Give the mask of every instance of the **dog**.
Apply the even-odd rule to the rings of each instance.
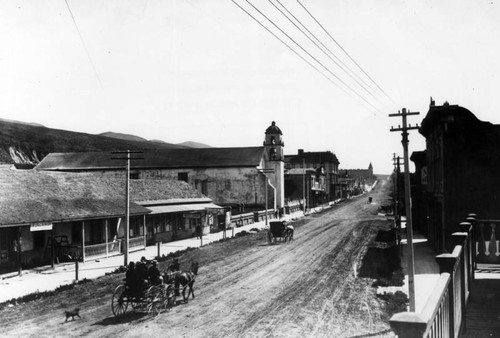
[[[81,318],[79,314],[80,309],[78,308],[73,309],[75,310],[69,311],[65,311],[65,313],[66,319],[65,321],[66,323],[71,316],[72,320],[76,319],[74,318],[76,317]]]

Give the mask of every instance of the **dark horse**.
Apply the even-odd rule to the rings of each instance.
[[[184,271],[176,273],[174,278],[176,294],[179,295],[179,288],[181,284],[182,288],[183,299],[186,304],[191,293],[193,298],[195,298],[193,287],[198,271],[198,262],[192,262],[190,271]],[[187,287],[190,287],[186,298],[185,292]]]

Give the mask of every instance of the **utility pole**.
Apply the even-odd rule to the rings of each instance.
[[[393,161],[394,159],[395,173],[395,196],[394,215],[395,223],[398,234],[398,245],[401,257],[403,253],[401,242],[401,233],[400,198],[400,193],[399,184],[400,170],[401,158],[394,153]]]
[[[124,253],[124,266],[128,266],[129,262],[129,237],[130,233],[129,229],[130,207],[130,187],[129,189],[130,181],[130,163],[131,159],[144,159],[142,158],[132,158],[130,154],[144,153],[141,151],[133,151],[128,150],[124,151],[116,151],[111,153],[116,154],[126,154],[126,157],[112,157],[112,159],[123,159],[127,160],[126,165],[126,173],[125,196],[126,194],[125,203],[125,230]]]
[[[265,224],[268,225],[268,188],[267,190],[268,182],[267,173],[274,173],[275,171],[274,169],[270,168],[265,168],[260,170],[264,173],[265,179]]]
[[[417,112],[411,112],[405,108],[397,114],[390,114],[389,117],[402,117],[403,126],[398,126],[398,128],[391,127],[391,132],[398,131],[402,131],[402,142],[404,153],[405,185],[405,200],[406,222],[407,244],[409,253],[408,257],[409,281],[409,289],[410,311],[415,311],[415,298],[414,275],[415,275],[414,268],[414,259],[413,236],[412,222],[411,201],[409,167],[408,144],[409,143],[408,134],[408,130],[419,129],[418,125],[415,126],[407,125],[407,116],[420,114]]]
[[[303,193],[303,211],[305,216],[306,210],[306,186],[305,179],[306,175],[305,162],[305,158],[303,158]]]

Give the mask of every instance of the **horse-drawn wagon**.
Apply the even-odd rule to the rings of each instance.
[[[174,287],[170,284],[148,285],[144,289],[135,290],[123,283],[117,286],[114,291],[111,305],[114,316],[125,314],[130,305],[133,310],[145,312],[153,316],[160,314],[162,310],[171,308],[175,303],[176,299]]]
[[[284,241],[282,242],[292,241],[293,239],[294,228],[290,225],[287,225],[285,221],[272,221],[269,223],[270,227],[268,234],[268,243],[270,244],[274,243],[278,241]]]
[[[182,291],[183,301],[187,303],[190,293],[194,299],[193,285],[198,271],[198,262],[192,262],[190,271],[179,271],[179,266],[173,264],[165,271],[154,285],[148,284],[145,281],[128,283],[125,279],[123,284],[118,285],[113,293],[111,306],[114,315],[117,316],[124,314],[130,305],[133,310],[146,312],[153,316],[157,316],[164,310],[168,310],[176,304],[176,298]],[[188,293],[186,298],[186,289],[188,289]]]

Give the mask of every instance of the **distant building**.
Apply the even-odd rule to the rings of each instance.
[[[341,183],[345,185],[345,189],[349,192],[350,195],[357,195],[363,192],[370,186],[374,184],[377,178],[373,172],[373,167],[371,162],[367,169],[342,169],[340,172],[340,179]]]
[[[318,168],[296,168],[287,170],[285,177],[285,190],[287,197],[290,201],[298,201],[305,202],[306,208],[313,208],[328,202],[327,195],[327,190],[326,177],[323,166]]]
[[[418,217],[428,219],[429,237],[431,243],[438,252],[450,250],[453,244],[449,241],[451,233],[460,229],[458,225],[470,213],[475,213],[482,219],[498,219],[499,215],[500,193],[500,126],[478,120],[470,111],[457,105],[446,104],[436,107],[432,101],[429,110],[421,125],[420,132],[426,139],[425,162],[417,158],[415,163],[420,167],[419,183],[424,187],[427,209],[416,211],[427,213]]]
[[[284,162],[282,133],[274,121],[271,125],[266,129],[263,146],[256,147],[223,148],[146,150],[141,154],[142,160],[131,160],[131,179],[167,179],[184,181],[220,205],[237,207],[243,205],[263,208],[266,200],[265,192],[267,187],[269,209],[284,208]],[[52,153],[46,156],[35,169],[41,171],[90,172],[98,176],[124,177],[125,161],[112,159],[112,154],[107,152],[84,152],[80,153]],[[268,181],[266,185],[266,176]]]
[[[299,185],[300,175],[307,176],[312,181],[318,182],[317,184],[313,183],[309,184],[310,189],[306,190],[308,195],[312,193],[315,198],[310,201],[316,200],[319,203],[324,203],[335,200],[341,197],[340,185],[338,181],[339,169],[339,161],[335,154],[329,151],[317,152],[306,152],[302,149],[299,149],[297,154],[293,155],[285,155],[285,180],[289,183],[285,183],[285,193],[287,199],[295,199],[302,196],[302,184]],[[317,189],[312,190],[312,187],[318,186],[322,187]]]

